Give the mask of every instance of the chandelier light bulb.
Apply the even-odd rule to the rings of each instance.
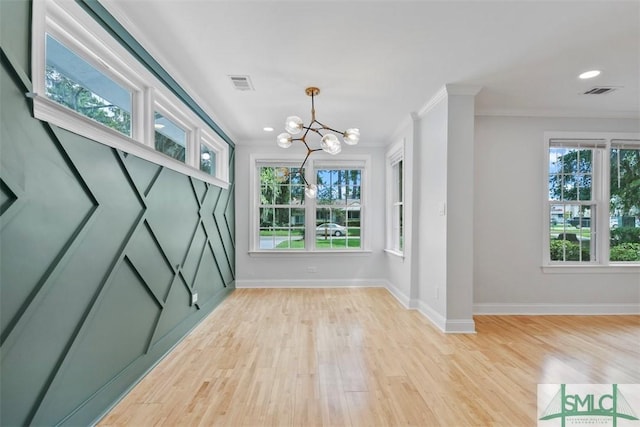
[[[209,153],[205,152],[206,153],[202,153],[201,158],[202,156],[202,160],[210,160],[211,156]]]
[[[322,137],[321,146],[322,150],[330,154],[335,155],[341,152],[341,144],[337,137],[333,134],[327,134]]]
[[[343,138],[344,142],[349,145],[356,145],[359,141],[360,137],[360,133],[359,129],[355,128],[350,128],[345,131]]]
[[[298,141],[306,147],[307,153],[299,168],[297,173],[306,186],[305,189],[305,197],[315,199],[317,195],[317,186],[314,184],[309,184],[302,172],[307,161],[310,155],[318,151],[324,151],[329,154],[335,155],[341,152],[342,146],[339,137],[341,134],[345,144],[351,145],[355,145],[359,142],[360,136],[360,132],[358,128],[350,128],[343,132],[332,128],[320,122],[316,118],[316,113],[314,105],[314,97],[320,94],[320,89],[316,87],[307,87],[305,90],[306,95],[311,97],[311,120],[306,126],[301,118],[293,115],[286,118],[285,123],[285,128],[286,132],[282,133],[277,136],[277,145],[283,148],[289,148],[294,141]],[[321,137],[320,148],[312,148],[306,138],[314,134]],[[304,132],[300,137],[292,138],[298,134]]]
[[[282,133],[278,135],[277,140],[278,145],[283,148],[288,148],[291,146],[292,142],[292,136],[288,133]]]
[[[291,134],[293,135],[297,134],[301,132],[303,128],[303,122],[301,118],[297,116],[288,116],[285,122],[285,130]]]
[[[315,199],[317,195],[317,185],[313,184],[308,184],[305,189],[305,196],[311,199]]]

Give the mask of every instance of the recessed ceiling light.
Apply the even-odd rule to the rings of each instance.
[[[275,130],[274,129],[273,127],[264,127],[263,130],[267,132],[271,132]]]
[[[579,77],[581,79],[588,79],[593,78],[599,75],[600,75],[601,72],[598,70],[590,70],[592,71],[587,71],[580,74]]]

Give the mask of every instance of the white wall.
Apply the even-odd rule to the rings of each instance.
[[[417,185],[415,202],[418,206],[419,215],[416,219],[419,223],[418,234],[419,258],[412,261],[419,263],[418,284],[418,293],[419,307],[435,320],[439,315],[443,320],[446,316],[447,262],[447,217],[440,214],[439,209],[447,199],[447,137],[448,101],[445,97],[419,121],[419,138],[416,142],[418,155],[414,162],[414,168],[419,170],[420,177]]]
[[[473,272],[474,255],[473,251],[474,221],[474,146],[474,96],[450,93],[448,97],[447,136],[447,200],[445,213],[447,220],[447,313],[447,330],[454,329],[452,323],[464,324],[469,323],[467,330],[474,330],[472,317],[473,307]]]
[[[571,274],[558,274],[542,273],[543,192],[545,155],[543,148],[543,135],[545,131],[595,131],[636,132],[640,130],[639,120],[522,118],[508,117],[476,117],[475,132],[474,299],[474,311],[492,313],[560,313],[637,312],[640,301],[640,274],[605,274],[601,273]]]
[[[475,118],[472,207],[473,235],[469,240],[472,251],[473,293],[473,312],[478,313],[596,313],[637,312],[640,305],[640,275],[607,273],[555,274],[542,272],[542,193],[544,166],[543,137],[545,131],[639,132],[639,120],[497,117],[479,116]],[[339,156],[350,153],[371,155],[371,196],[367,206],[370,211],[371,234],[371,252],[360,254],[282,254],[262,255],[250,254],[249,237],[253,229],[249,215],[253,200],[249,192],[250,155],[263,156],[280,155],[272,140],[237,146],[236,156],[237,286],[386,286],[407,306],[416,307],[433,319],[447,320],[447,299],[464,300],[467,296],[447,295],[448,266],[447,253],[448,224],[455,217],[449,209],[446,216],[440,215],[439,208],[449,197],[469,196],[462,187],[459,194],[448,194],[457,184],[454,177],[447,175],[448,148],[446,144],[452,124],[449,116],[450,100],[444,99],[436,104],[428,113],[403,125],[390,143],[405,140],[405,188],[406,234],[404,259],[385,253],[385,148],[347,147]],[[281,155],[299,160],[305,153],[292,148]],[[310,266],[317,266],[317,273],[307,272]]]
[[[388,282],[385,266],[384,242],[385,234],[385,211],[384,198],[385,152],[383,147],[368,149],[357,147],[344,147],[342,152],[335,157],[330,157],[322,153],[315,153],[311,156],[330,158],[335,161],[354,155],[370,155],[371,159],[369,196],[366,202],[365,225],[369,232],[366,236],[369,240],[371,251],[366,253],[296,253],[292,254],[278,253],[262,254],[250,253],[250,233],[254,232],[255,226],[250,223],[250,210],[255,202],[250,192],[250,168],[255,167],[251,163],[250,156],[288,158],[301,162],[306,152],[300,147],[293,146],[287,150],[279,148],[273,139],[236,146],[236,179],[235,183],[236,195],[236,287],[289,287],[358,286],[386,286]],[[308,267],[316,267],[317,272],[313,273],[308,271]]]

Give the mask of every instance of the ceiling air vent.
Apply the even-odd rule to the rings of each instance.
[[[230,76],[230,78],[232,83],[236,90],[245,91],[250,91],[254,90],[253,86],[249,77],[250,76],[236,75]]]
[[[618,88],[614,87],[594,87],[583,93],[589,95],[600,95],[610,93],[616,90]]]

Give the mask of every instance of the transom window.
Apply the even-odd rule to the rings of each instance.
[[[181,162],[185,162],[187,146],[187,132],[182,128],[171,120],[156,111],[154,118],[154,145],[156,150],[172,158]]]
[[[127,136],[132,136],[131,114],[132,110],[132,91],[123,87],[112,79],[108,77],[68,48],[47,34],[46,39],[46,65],[45,80],[46,96],[51,100],[119,132]]]
[[[640,264],[640,140],[607,138],[581,139],[550,138],[548,142],[548,178],[546,212],[549,232],[546,236],[548,264]]]
[[[229,187],[229,144],[226,135],[202,113],[196,113],[197,108],[186,96],[178,97],[166,79],[161,81],[117,41],[77,3],[60,0],[33,1],[32,50],[32,72],[34,117],[106,145],[119,149],[168,168],[224,188]]]

